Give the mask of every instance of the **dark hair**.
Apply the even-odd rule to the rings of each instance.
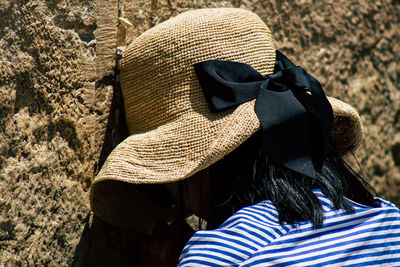
[[[324,194],[332,200],[335,209],[342,209],[349,213],[353,211],[352,207],[346,199],[347,198],[364,205],[371,206],[376,206],[373,195],[373,190],[364,179],[345,163],[342,157],[334,146],[330,145],[321,172],[317,173],[317,178],[312,178],[289,169],[270,160],[261,148],[261,135],[259,131],[239,147],[223,159],[214,164],[210,169],[211,175],[211,197],[208,222],[207,228],[211,229],[217,227],[235,212],[243,207],[257,203],[264,200],[270,200],[277,208],[280,222],[292,223],[310,220],[315,228],[322,226],[323,222],[323,212],[321,203],[311,189],[321,189]]]

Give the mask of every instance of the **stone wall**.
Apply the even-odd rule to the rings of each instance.
[[[400,206],[400,2],[381,0],[346,1],[274,0],[191,1],[187,0],[99,0],[95,1],[59,0],[0,0],[0,265],[101,266],[129,266],[132,261],[130,252],[132,235],[128,230],[119,229],[105,223],[89,214],[87,190],[101,163],[115,144],[126,136],[119,92],[113,90],[116,47],[126,45],[142,32],[174,15],[190,9],[205,7],[240,7],[254,11],[270,26],[279,49],[319,79],[328,95],[335,96],[352,104],[359,110],[365,127],[365,141],[355,153],[364,171],[379,194]],[[118,21],[119,16],[129,20],[133,26]]]
[[[112,88],[97,87],[96,83],[99,79],[96,66],[96,49],[97,9],[95,1],[36,1],[20,0],[18,1],[0,1],[0,201],[0,264],[39,266],[50,265],[57,266],[70,265],[89,212],[88,201],[86,192],[95,171],[103,142],[112,92]]]

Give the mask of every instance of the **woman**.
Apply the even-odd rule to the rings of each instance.
[[[339,153],[331,147],[323,168],[316,179],[297,173],[274,163],[259,149],[259,138],[256,134],[226,158],[212,167],[220,181],[211,176],[211,188],[214,192],[213,196],[217,198],[210,207],[209,229],[219,228],[212,230],[199,231],[191,238],[182,252],[179,266],[269,266],[273,265],[318,266],[353,266],[384,265],[395,266],[399,259],[399,211],[393,204],[372,197],[367,185],[344,163]]]
[[[215,265],[307,265],[396,264],[400,257],[399,211],[391,204],[373,197],[365,183],[341,160],[344,154],[356,148],[362,139],[360,118],[353,108],[338,100],[326,97],[319,82],[300,67],[296,66],[275,48],[270,31],[260,18],[253,13],[239,9],[206,9],[187,12],[160,24],[141,35],[125,50],[121,66],[121,85],[130,136],[114,149],[94,181],[90,193],[92,208],[96,215],[113,224],[136,229],[152,236],[143,249],[170,261],[174,254],[166,248],[177,247],[186,238],[178,225],[192,213],[207,222],[207,228],[215,230],[199,231],[190,239],[182,252],[179,262],[181,266]],[[163,184],[155,194],[155,184]],[[158,257],[149,257],[148,261],[154,260]]]

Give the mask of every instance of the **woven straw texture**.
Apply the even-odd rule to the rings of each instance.
[[[334,116],[333,127],[332,125],[331,136],[332,140],[336,145],[342,154],[356,149],[361,143],[363,138],[363,134],[361,120],[358,113],[352,106],[334,98],[328,97],[328,98],[333,108]]]
[[[237,9],[205,9],[187,12],[156,26],[143,34],[130,45],[124,54],[124,58],[121,64],[121,83],[128,126],[131,136],[118,146],[109,157],[97,179],[116,179],[136,183],[164,183],[185,178],[217,161],[242,143],[259,128],[259,122],[254,111],[254,102],[247,103],[234,110],[216,114],[212,114],[209,110],[202,91],[195,75],[193,65],[198,62],[211,59],[238,61],[248,63],[263,74],[272,73],[275,60],[275,49],[270,31],[257,15],[248,11]]]
[[[116,180],[135,184],[150,183],[164,183],[177,181],[188,177],[217,161],[232,151],[259,129],[260,125],[254,110],[254,101],[242,104],[238,108],[215,114],[210,112],[192,66],[196,63],[211,59],[243,62],[250,65],[263,75],[272,74],[275,61],[275,46],[269,29],[259,17],[253,13],[242,9],[203,9],[186,12],[160,24],[142,34],[125,51],[121,65],[121,84],[128,127],[131,135],[113,150],[92,185],[91,194],[92,209],[96,204],[96,184],[102,181]],[[335,99],[330,99],[336,116],[334,125],[342,128],[332,132],[347,136],[333,139],[347,143],[341,146],[348,150],[357,146],[361,139],[361,125],[356,111],[348,105]]]

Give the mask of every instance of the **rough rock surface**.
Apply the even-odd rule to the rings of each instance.
[[[67,266],[72,263],[74,251],[79,241],[89,210],[86,192],[98,161],[106,125],[112,91],[99,91],[96,81],[101,79],[96,74],[95,62],[96,44],[95,36],[96,24],[96,6],[94,1],[34,1],[23,0],[19,1],[0,1],[0,214],[0,265],[45,266],[43,265]]]
[[[126,45],[142,32],[174,15],[190,9],[204,7],[240,7],[254,11],[271,27],[278,48],[320,80],[328,94],[353,104],[360,112],[364,124],[365,140],[356,154],[364,171],[379,194],[400,206],[400,2],[396,0],[329,1],[295,0],[236,0],[228,1],[152,0],[115,0],[111,1],[43,0],[0,1],[0,265],[101,266],[128,266],[132,263],[131,254],[133,233],[109,225],[92,216],[87,220],[89,212],[87,190],[91,179],[112,147],[126,135],[124,128],[118,91],[113,92],[113,75],[116,47]],[[133,25],[118,23],[118,16],[128,19]]]

